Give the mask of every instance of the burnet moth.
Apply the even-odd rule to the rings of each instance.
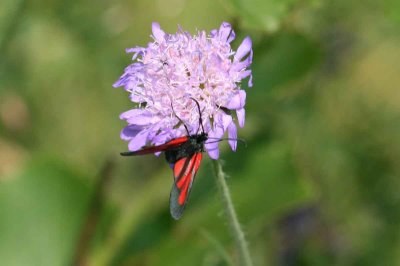
[[[190,135],[187,127],[181,119],[177,116],[179,120],[184,126],[187,132],[187,136],[176,138],[169,141],[162,145],[147,147],[137,151],[130,151],[121,153],[122,156],[132,156],[152,154],[159,152],[164,152],[167,161],[173,170],[174,181],[172,187],[170,195],[170,212],[172,217],[177,220],[181,217],[188,201],[193,182],[202,161],[202,154],[205,150],[206,141],[209,139],[208,135],[204,130],[201,113],[200,106],[197,100],[190,98],[196,103],[199,113],[199,130],[201,126],[202,132]],[[230,140],[230,138],[222,138],[214,141],[218,142],[222,140]],[[244,142],[244,140],[238,138],[237,140]]]
[[[202,154],[205,150],[204,145],[208,138],[208,134],[204,132],[201,115],[200,106],[196,100],[192,98],[196,103],[200,114],[199,119],[199,123],[203,132],[190,135],[186,126],[178,116],[178,118],[185,127],[188,134],[185,136],[173,139],[161,145],[143,148],[143,149],[136,151],[122,152],[121,156],[128,156],[145,155],[164,151],[167,162],[172,166],[174,180],[170,196],[170,212],[172,217],[177,220],[181,217],[188,201],[189,195],[197,172],[200,166],[202,159]]]

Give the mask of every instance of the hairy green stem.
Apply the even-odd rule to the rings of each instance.
[[[241,264],[243,266],[249,266],[253,265],[251,259],[244,233],[243,232],[239,223],[232,201],[230,193],[228,186],[226,182],[226,176],[222,169],[221,163],[217,160],[212,160],[214,170],[217,180],[218,187],[220,192],[223,206],[228,223],[236,245],[237,251],[239,255]]]

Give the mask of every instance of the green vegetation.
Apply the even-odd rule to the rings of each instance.
[[[168,201],[172,178],[171,172],[164,159],[152,156],[129,158],[120,157],[119,152],[128,149],[118,135],[124,124],[117,116],[132,107],[125,91],[111,87],[131,58],[123,52],[126,47],[146,44],[150,39],[152,21],[158,21],[167,32],[175,32],[178,24],[188,31],[217,28],[223,20],[233,23],[240,40],[250,34],[254,45],[254,87],[247,90],[246,126],[238,132],[247,142],[247,147],[239,144],[237,153],[231,152],[227,143],[222,143],[224,167],[240,222],[245,231],[254,265],[400,265],[400,108],[400,1],[257,0],[149,1],[52,1],[2,0],[0,8],[0,266],[38,265],[42,266],[69,265],[78,261],[93,265],[237,265],[238,259],[227,224],[224,219],[210,160],[205,159],[196,179],[189,204],[182,219],[176,222],[169,216]]]

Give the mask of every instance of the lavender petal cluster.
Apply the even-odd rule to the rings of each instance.
[[[199,30],[195,36],[179,28],[178,32],[174,34],[165,33],[155,21],[152,25],[152,42],[148,43],[147,47],[137,47],[125,49],[127,53],[133,53],[132,64],[125,68],[124,73],[113,86],[118,87],[122,86],[129,92],[131,101],[136,104],[134,108],[121,114],[120,118],[127,121],[128,125],[121,131],[121,138],[129,142],[128,147],[130,151],[136,151],[147,145],[161,145],[172,139],[183,136],[197,134],[203,130],[199,122],[200,115],[202,118],[204,130],[208,134],[209,140],[205,145],[206,150],[211,158],[215,159],[219,158],[219,141],[227,131],[231,149],[236,151],[237,124],[243,128],[245,121],[245,107],[246,93],[240,86],[243,79],[248,78],[248,86],[252,87],[252,74],[249,68],[252,62],[253,53],[251,39],[247,36],[239,46],[236,52],[232,50],[231,43],[235,38],[235,33],[229,23],[223,22],[219,28],[208,33]],[[200,113],[196,104],[193,98],[200,104]]]

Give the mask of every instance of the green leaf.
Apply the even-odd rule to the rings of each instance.
[[[9,266],[28,265],[53,266],[70,264],[89,198],[89,189],[75,173],[60,163],[52,161],[42,161],[29,166],[18,175],[1,181],[0,192],[0,264]]]

